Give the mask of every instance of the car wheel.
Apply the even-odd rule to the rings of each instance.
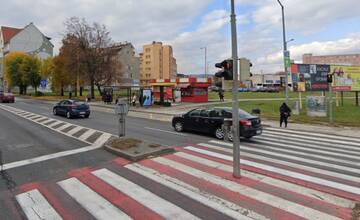
[[[224,139],[224,132],[221,128],[217,128],[215,131],[215,137],[218,139]]]
[[[57,115],[58,113],[57,114],[57,109],[55,107],[53,110],[53,115]]]
[[[69,119],[71,119],[71,113],[68,111],[67,110],[66,117]]]
[[[245,139],[250,139],[254,136],[246,136]]]
[[[181,122],[176,122],[174,126],[175,131],[180,132],[182,132],[184,130],[183,127],[183,123]]]

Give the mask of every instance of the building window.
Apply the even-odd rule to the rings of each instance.
[[[147,61],[146,64],[151,64],[151,62]]]
[[[151,56],[150,55],[146,55],[146,58],[150,58]]]
[[[146,52],[150,52],[150,48],[148,48],[144,51]]]

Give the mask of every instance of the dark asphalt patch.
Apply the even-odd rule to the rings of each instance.
[[[52,128],[56,129],[66,124],[67,123],[61,123],[59,124],[52,127]]]
[[[76,127],[78,126],[72,125],[62,130],[61,131],[65,133],[66,133]]]
[[[73,136],[78,138],[79,137],[87,131],[90,129],[82,128],[84,129],[79,130],[79,131],[72,135]]]
[[[95,133],[91,135],[91,136],[86,139],[86,141],[91,142],[89,143],[93,143],[104,133],[100,132],[95,132]]]

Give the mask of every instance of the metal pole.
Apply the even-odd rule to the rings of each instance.
[[[205,78],[207,78],[207,47],[205,47]]]
[[[234,0],[231,0],[231,16],[230,14],[231,22],[232,49],[233,71],[233,91],[232,89],[233,97],[232,109],[233,139],[233,176],[236,178],[240,178],[240,149],[239,126],[239,114],[238,107],[239,109],[238,92],[238,64],[237,43],[236,20]]]
[[[331,126],[333,123],[333,102],[332,87],[330,83],[329,86],[329,122]]]
[[[287,105],[288,103],[288,98],[289,100],[288,93],[288,69],[286,64],[285,63],[285,51],[287,51],[286,35],[285,24],[284,7],[280,1],[281,0],[277,0],[281,7],[282,12],[282,16],[283,34],[283,40],[284,58],[284,62],[285,80],[285,101]]]

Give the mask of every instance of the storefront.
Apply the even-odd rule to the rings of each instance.
[[[176,80],[174,79],[172,80],[155,80],[151,81],[150,85],[151,85],[153,93],[154,103],[160,103],[158,104],[165,103],[170,103],[174,101],[174,91],[176,88]]]
[[[178,78],[177,81],[177,88],[179,88],[181,92],[181,102],[208,102],[208,87],[211,86],[211,78],[200,78],[191,77],[187,78]]]

